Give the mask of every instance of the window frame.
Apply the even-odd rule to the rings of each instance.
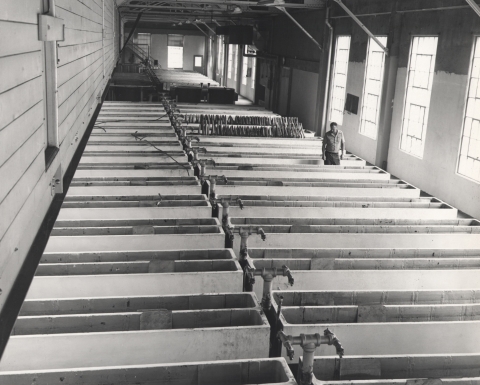
[[[402,116],[400,132],[399,145],[398,147],[400,151],[415,158],[423,160],[426,141],[428,124],[428,120],[430,111],[431,97],[435,72],[436,58],[438,49],[438,45],[439,35],[430,35],[432,34],[424,35],[420,34],[416,34],[411,36],[411,40],[410,44],[409,55],[405,85]],[[422,130],[422,155],[417,155],[416,153],[410,152],[402,148],[402,144],[404,128],[405,115],[407,107],[407,101],[409,86],[411,61],[412,59],[412,54],[414,46],[414,38],[422,38],[429,37],[436,38],[436,42],[435,57],[433,64],[433,69],[431,72],[431,85],[432,89],[430,91],[427,109],[427,120],[425,126],[424,133]]]
[[[464,100],[464,105],[462,119],[462,128],[460,131],[459,141],[458,145],[456,165],[455,170],[455,174],[472,182],[480,185],[480,177],[478,181],[469,176],[463,174],[459,171],[462,146],[465,129],[466,118],[470,88],[472,74],[476,47],[478,43],[480,51],[480,34],[474,34],[472,37],[472,47],[470,57],[470,63],[468,75],[468,80]]]
[[[351,41],[352,35],[336,35],[335,48],[332,70],[332,77],[330,94],[329,98],[329,102],[328,121],[335,121],[339,126],[343,126],[343,117],[345,110],[345,104],[347,91],[348,71],[349,59],[350,55]],[[346,64],[346,72],[345,76],[346,78],[345,85],[345,89],[343,97],[343,108],[341,116],[341,122],[336,120],[332,120],[332,113],[334,109],[334,101],[335,85],[337,65],[338,46],[338,42],[340,37],[348,37],[349,41],[348,52]]]
[[[382,100],[384,81],[385,68],[386,54],[380,46],[374,41],[372,37],[369,37],[368,41],[367,50],[367,55],[365,63],[365,67],[364,80],[360,110],[360,115],[359,134],[376,141],[378,137],[379,122],[382,105]],[[366,90],[368,80],[367,76],[369,72],[370,46],[373,41],[380,50],[381,50],[383,59],[382,57],[381,73],[379,82],[380,86],[380,90],[378,96],[377,108],[376,123],[375,135],[373,136],[362,130],[362,124],[364,116],[364,106],[367,99]],[[375,37],[380,40],[379,38],[385,38],[385,45],[382,41],[382,45],[386,46],[388,42],[388,35],[376,35]]]

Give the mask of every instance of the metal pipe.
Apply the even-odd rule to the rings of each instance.
[[[480,15],[480,7],[477,3],[472,0],[466,0],[466,1],[469,5],[474,11],[479,17]]]
[[[316,39],[308,33],[305,29],[293,16],[289,14],[283,6],[278,6],[274,7],[281,11],[287,16],[304,32],[314,43],[320,50],[323,50],[323,47],[318,43]]]
[[[385,53],[387,56],[388,54],[388,49],[384,46],[380,42],[370,31],[348,8],[343,4],[342,0],[333,0],[338,4],[339,4],[350,17],[367,33],[367,35],[371,37],[382,49]]]
[[[258,6],[258,1],[254,1],[230,0],[166,0],[162,3],[189,3],[212,4],[222,4],[244,6]],[[323,8],[323,5],[309,5],[293,3],[285,3],[283,6],[290,8],[314,9],[318,9]],[[152,5],[153,6],[145,5],[124,4],[118,7],[141,8],[162,8],[162,6],[158,6]]]
[[[463,5],[461,6],[450,6],[430,8],[415,9],[403,10],[397,10],[396,13],[408,13],[421,12],[436,11],[453,10],[466,9],[470,7],[467,5]],[[391,15],[391,12],[379,12],[377,13],[357,14],[356,17],[363,17],[376,16]],[[339,19],[351,17],[347,15],[340,15],[338,16],[332,16],[331,19]]]
[[[103,72],[103,78],[105,78],[105,46],[104,42],[105,32],[105,7],[104,0],[102,0],[102,52]]]
[[[46,99],[47,107],[46,111],[47,115],[47,146],[59,148],[60,144],[58,130],[58,73],[57,68],[59,59],[58,58],[58,45],[57,41],[45,41],[45,55],[46,91]],[[56,9],[55,0],[49,0],[48,3],[49,8],[46,14],[53,17],[56,17]]]
[[[322,137],[326,130],[327,122],[329,106],[330,102],[329,103],[330,97],[329,99],[330,93],[330,80],[331,64],[331,60],[333,45],[333,28],[329,22],[328,17],[329,19],[329,9],[327,9],[326,14],[326,18],[325,23],[328,28],[329,32],[328,43],[328,59],[326,73],[325,90],[324,103],[322,115],[321,129],[321,133]]]
[[[203,21],[200,22],[205,25],[215,36],[216,34],[216,32],[211,28]]]
[[[212,39],[212,37],[207,33],[200,28],[197,24],[198,23],[192,22],[190,23],[192,24],[200,30],[204,35],[210,39]]]

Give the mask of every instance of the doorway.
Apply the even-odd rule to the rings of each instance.
[[[204,74],[203,61],[203,55],[194,55],[194,71]]]

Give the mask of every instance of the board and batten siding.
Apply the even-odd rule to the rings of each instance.
[[[50,166],[46,171],[44,153],[47,143],[45,92],[46,87],[44,42],[38,40],[38,14],[44,13],[43,0],[1,0],[0,6],[0,115],[0,309],[4,304],[53,198],[50,183],[60,165],[64,174],[72,158],[98,104],[97,96],[103,93],[118,58],[119,16],[114,0],[56,0],[56,17],[63,19],[65,24],[65,41],[58,41],[58,113],[59,151]]]

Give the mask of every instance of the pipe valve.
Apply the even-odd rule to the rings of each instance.
[[[289,268],[284,264],[281,269],[277,269],[276,267],[259,269],[255,270],[254,273],[255,276],[262,276],[264,283],[262,301],[262,306],[265,310],[269,310],[272,305],[272,289],[273,279],[278,276],[288,277],[288,282],[292,287],[294,283],[294,279]]]
[[[263,229],[259,227],[247,226],[241,226],[243,227],[233,228],[231,233],[237,233],[241,236],[240,255],[240,259],[245,259],[248,255],[248,237],[253,234],[257,234],[261,235],[262,240],[265,241],[266,239],[266,235]]]

